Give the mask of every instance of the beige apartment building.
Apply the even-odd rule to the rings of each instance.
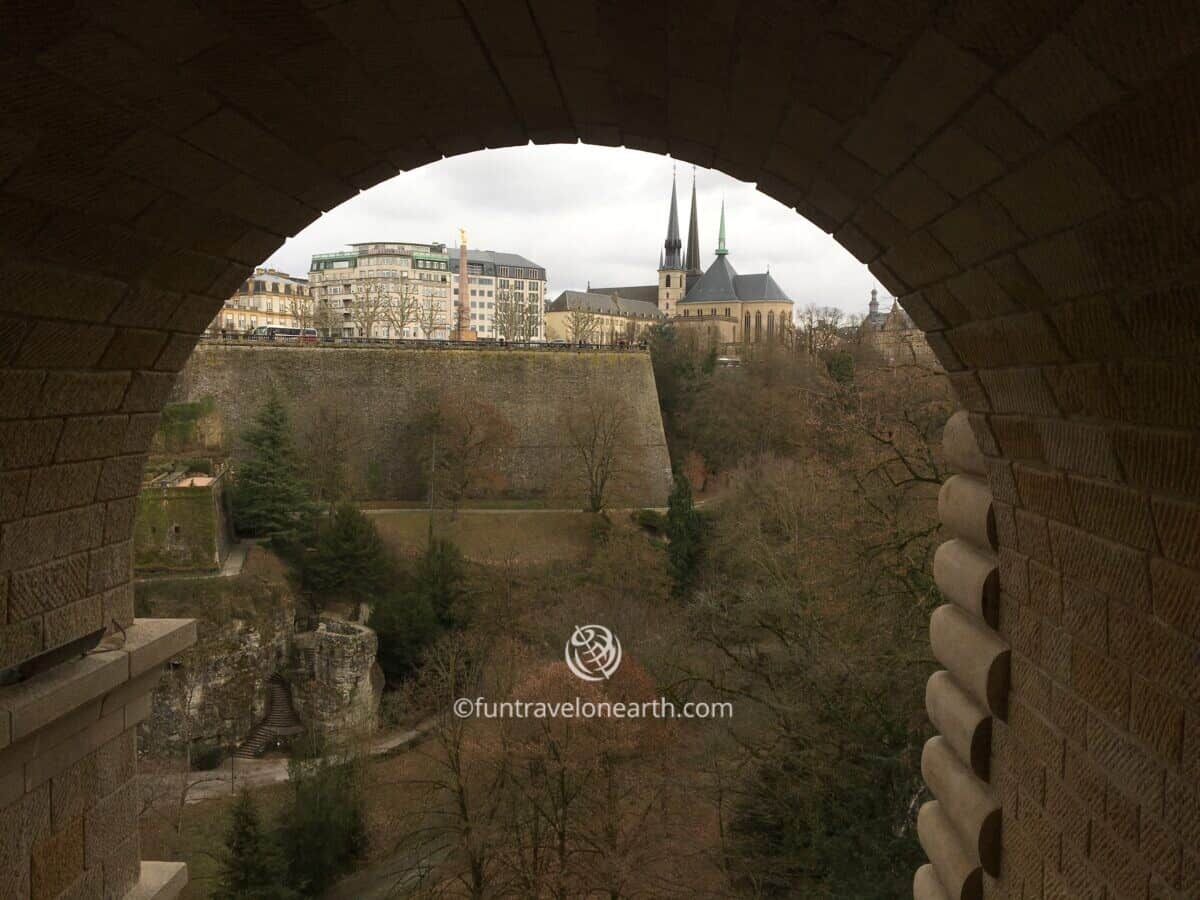
[[[547,308],[545,316],[545,336],[548,341],[563,341],[573,344],[595,344],[610,346],[633,343],[642,340],[651,327],[667,320],[667,314],[651,302],[625,299],[614,293],[581,292],[568,290],[561,293]]]
[[[446,244],[433,243],[369,242],[350,244],[346,250],[313,255],[309,274],[310,290],[314,305],[314,326],[324,334],[336,337],[446,339],[451,327],[451,305],[449,259]]]
[[[208,328],[210,334],[243,335],[260,326],[313,327],[313,308],[307,280],[270,268],[257,268],[252,276],[240,285],[235,293],[225,300],[221,309]]]

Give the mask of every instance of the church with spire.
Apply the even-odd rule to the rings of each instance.
[[[793,329],[793,301],[768,272],[741,275],[734,267],[727,242],[725,205],[722,201],[717,244],[712,262],[705,268],[702,264],[696,183],[694,172],[686,247],[681,238],[676,180],[673,176],[666,235],[659,257],[657,284],[590,288],[589,292],[629,302],[653,303],[664,319],[674,326],[692,331],[707,342],[725,346],[773,341],[790,342]]]

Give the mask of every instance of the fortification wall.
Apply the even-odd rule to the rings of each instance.
[[[420,410],[434,397],[449,396],[492,408],[505,426],[491,491],[503,496],[560,498],[575,503],[583,501],[566,425],[600,395],[619,399],[628,422],[627,436],[612,500],[637,505],[663,505],[670,488],[670,465],[649,355],[638,353],[372,348],[276,347],[205,344],[198,346],[178,378],[172,399],[180,403],[212,396],[222,421],[222,432],[236,457],[239,434],[262,405],[272,385],[288,405],[299,430],[321,404],[339,404],[352,421],[346,426],[356,432],[347,461],[352,490],[359,496],[385,499],[423,497],[422,466],[413,456],[413,433]]]

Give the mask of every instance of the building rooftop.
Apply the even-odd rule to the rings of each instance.
[[[547,308],[547,312],[566,312],[580,310],[601,314],[642,318],[665,319],[667,315],[657,308],[656,304],[595,292],[583,292],[567,290],[562,292]]]

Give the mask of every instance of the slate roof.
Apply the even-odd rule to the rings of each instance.
[[[540,270],[544,274],[544,267],[518,254],[487,250],[467,249],[468,263],[496,266],[520,267]],[[447,251],[449,256],[449,270],[458,273],[459,252],[457,248],[452,248]],[[495,275],[495,269],[484,273]]]
[[[590,288],[590,293],[610,295],[615,292],[623,299],[643,301],[657,305],[658,291],[658,285],[640,285],[636,286],[606,287],[598,287]]]
[[[621,297],[614,299],[613,295],[594,292],[583,292],[567,290],[562,292],[547,308],[546,312],[566,312],[580,309],[600,314],[628,316],[638,318],[649,318],[662,319],[666,317],[655,304]]]
[[[744,301],[774,301],[793,302],[769,273],[739,275],[725,255],[719,255],[709,268],[688,290],[682,302],[716,302],[733,300]]]

